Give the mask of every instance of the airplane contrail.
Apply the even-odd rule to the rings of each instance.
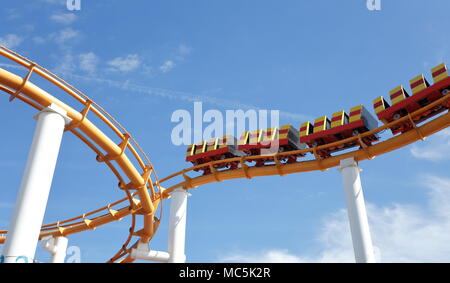
[[[277,110],[275,109],[267,109],[257,106],[219,98],[201,95],[196,95],[191,93],[166,89],[161,88],[157,88],[131,83],[128,81],[121,81],[123,82],[97,77],[91,77],[79,75],[67,72],[64,72],[63,75],[75,79],[98,83],[106,86],[140,94],[145,94],[159,97],[169,99],[186,101],[187,102],[195,102],[200,101],[204,103],[225,108],[249,110],[247,109],[262,110]],[[279,110],[279,112],[282,117],[298,122],[313,119],[310,115],[288,112]],[[3,67],[17,69],[23,69],[23,67],[16,65],[0,63],[0,67]]]

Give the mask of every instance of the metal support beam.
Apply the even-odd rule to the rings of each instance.
[[[170,255],[169,262],[174,263],[183,263],[186,261],[185,250],[186,218],[187,208],[187,198],[190,194],[184,189],[179,188],[171,192],[171,201],[169,221],[168,249]]]
[[[364,199],[360,176],[360,170],[357,164],[353,158],[340,160],[340,166],[339,170],[342,174],[345,198],[346,199],[348,215],[350,226],[356,263],[373,263],[375,260],[370,231],[368,221]]]
[[[3,258],[4,262],[9,263],[24,262],[28,263],[33,262],[50,190],[51,185],[64,130],[65,125],[70,122],[66,115],[65,111],[56,105],[53,104],[39,113],[34,117],[37,121],[36,127],[32,143],[15,206],[12,218],[10,222],[5,244],[3,251]]]

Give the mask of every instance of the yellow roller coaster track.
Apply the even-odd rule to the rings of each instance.
[[[66,236],[95,228],[121,219],[127,216],[132,215],[132,225],[129,236],[125,243],[108,262],[132,262],[133,260],[129,255],[132,247],[137,244],[128,245],[134,235],[142,242],[149,242],[157,230],[161,219],[162,200],[168,198],[171,191],[178,188],[191,189],[207,184],[232,179],[291,174],[302,172],[325,170],[338,166],[340,160],[352,157],[357,161],[369,159],[395,150],[427,137],[450,126],[450,115],[449,111],[417,126],[414,122],[414,118],[436,106],[443,105],[450,108],[450,96],[446,96],[428,105],[393,122],[356,136],[318,147],[279,153],[272,155],[273,164],[260,167],[251,166],[248,160],[267,159],[269,156],[252,156],[226,159],[190,167],[159,180],[148,158],[130,134],[104,110],[85,95],[44,68],[4,47],[0,47],[1,55],[28,69],[27,76],[23,78],[0,68],[0,89],[10,96],[10,101],[16,98],[40,110],[54,103],[66,110],[69,116],[73,121],[67,128],[97,154],[97,161],[105,163],[119,180],[119,188],[125,191],[126,197],[103,207],[76,217],[42,226],[40,237],[51,236]],[[83,110],[77,111],[30,82],[31,73],[35,73],[54,84],[79,102]],[[414,129],[368,146],[362,142],[362,138],[379,133],[397,124],[406,121],[413,123]],[[344,144],[352,141],[359,141],[360,148],[324,159],[317,155],[317,151]],[[103,122],[102,126],[110,128],[122,141],[118,145],[87,118],[87,113],[93,113]],[[310,152],[315,158],[288,164],[280,162],[282,156]],[[240,167],[236,169],[217,170],[214,165],[238,160]],[[188,173],[209,165],[212,174],[190,177]],[[144,226],[141,230],[135,231],[135,215],[142,215],[144,219]],[[127,148],[137,162],[139,169],[135,167],[128,157]],[[4,242],[7,231],[0,231],[0,244]],[[169,181],[174,183],[164,189],[159,185]],[[154,215],[159,206],[159,218]],[[128,184],[124,178],[128,178]]]

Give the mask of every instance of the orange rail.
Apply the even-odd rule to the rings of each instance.
[[[108,166],[119,181],[119,187],[126,191],[135,190],[139,200],[130,203],[130,207],[139,207],[138,213],[144,216],[144,227],[138,235],[143,242],[148,242],[155,232],[159,219],[154,217],[161,198],[161,192],[157,176],[149,159],[131,135],[110,115],[98,105],[81,92],[46,69],[10,50],[0,46],[0,55],[27,69],[27,75],[23,78],[0,68],[0,89],[10,95],[10,100],[19,99],[39,110],[54,104],[64,109],[72,120],[65,130],[72,132],[97,154],[97,161],[103,162]],[[76,100],[80,104],[70,106],[29,81],[32,74],[36,74],[55,85],[67,95]],[[108,214],[93,219],[83,218],[83,223],[107,223],[110,216],[117,220],[123,214],[128,215],[123,210],[115,211],[108,206]],[[88,115],[94,115],[100,120],[102,129],[98,127],[88,119]],[[117,137],[110,137],[103,132],[107,130],[111,130]],[[59,230],[63,236],[69,228],[62,228],[58,223]],[[121,142],[117,144],[112,140],[118,138]],[[130,157],[138,164],[137,168]],[[78,112],[74,107],[83,109]]]
[[[340,160],[351,157],[358,161],[370,159],[405,146],[447,128],[450,124],[450,113],[446,113],[419,125],[414,124],[413,118],[438,105],[450,106],[450,97],[446,96],[400,119],[363,134],[314,148],[278,153],[271,156],[254,156],[233,158],[211,162],[184,169],[159,180],[156,175],[146,155],[129,134],[106,112],[86,96],[51,73],[36,64],[5,48],[0,46],[0,54],[36,73],[58,86],[85,106],[80,113],[29,82],[30,72],[24,79],[0,68],[0,89],[15,98],[19,99],[39,110],[53,103],[65,109],[74,121],[68,128],[97,154],[97,160],[105,163],[119,180],[119,187],[127,193],[127,197],[101,208],[70,219],[42,226],[40,237],[66,235],[82,232],[123,218],[130,215],[144,215],[144,228],[134,232],[134,220],[126,243],[109,262],[132,262],[129,253],[134,244],[130,247],[126,247],[132,236],[137,236],[144,242],[150,241],[157,229],[161,219],[154,216],[157,207],[161,208],[161,200],[169,197],[169,193],[177,188],[191,189],[210,183],[239,178],[250,178],[262,176],[283,175],[312,171],[323,170],[338,166]],[[366,136],[376,134],[404,121],[409,121],[416,127],[412,130],[368,146],[361,143],[361,148],[353,151],[339,154],[328,158],[322,159],[317,155],[317,151],[354,141],[360,141]],[[90,111],[96,115],[124,142],[118,145],[87,119],[86,114]],[[287,164],[279,162],[282,156],[309,152],[313,154],[316,159]],[[212,174],[190,178],[187,173],[206,166],[210,167]],[[240,167],[236,169],[217,170],[213,165],[235,161],[240,162]],[[271,158],[274,164],[261,167],[251,167],[248,160],[263,159]],[[127,156],[123,148],[128,148],[138,163],[143,172],[139,173]],[[159,184],[173,180],[176,183],[163,190]],[[0,243],[4,242],[7,231],[0,231]],[[119,208],[114,208],[128,201],[129,205]],[[124,176],[129,177],[130,183],[125,182]],[[120,167],[115,168],[113,161]],[[137,147],[136,151],[130,141]],[[133,194],[129,190],[137,190]],[[175,178],[182,178],[178,182]]]

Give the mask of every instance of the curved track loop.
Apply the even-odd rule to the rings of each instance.
[[[119,188],[127,192],[126,200],[130,202],[129,206],[118,210],[111,209],[113,206],[124,201],[122,200],[95,211],[83,215],[81,222],[86,228],[91,229],[114,220],[118,220],[131,213],[143,215],[144,221],[144,226],[142,230],[135,232],[133,226],[129,233],[138,236],[142,242],[149,242],[157,228],[161,217],[155,217],[161,198],[161,189],[155,172],[149,159],[129,133],[110,115],[85,95],[52,73],[33,62],[3,47],[0,47],[0,55],[27,69],[28,73],[25,78],[20,77],[3,69],[0,69],[0,89],[10,95],[10,100],[19,99],[39,110],[54,104],[64,109],[72,122],[66,127],[66,131],[70,131],[96,153],[98,162],[104,162],[111,170],[119,181]],[[63,90],[64,94],[76,100],[79,104],[70,106],[33,84],[30,80],[31,74],[36,74]],[[78,222],[72,223],[79,218],[43,226],[42,236],[53,231],[53,235],[66,235],[79,231]],[[100,121],[100,128],[90,121],[87,116],[95,116],[96,120]],[[107,130],[117,135],[111,138],[103,132]],[[96,217],[91,217],[96,213],[107,210],[107,213]],[[121,143],[117,144],[112,139],[119,139]],[[136,191],[132,196],[128,191]],[[82,108],[79,112],[73,107]],[[63,225],[70,222],[72,225]],[[121,251],[127,248],[123,247]]]
[[[177,188],[192,189],[202,185],[231,179],[244,178],[251,178],[263,176],[284,175],[319,170],[324,171],[330,168],[338,166],[340,160],[351,157],[358,161],[369,159],[395,150],[427,137],[450,126],[450,112],[418,125],[412,130],[368,146],[362,143],[360,148],[352,151],[339,154],[328,158],[322,159],[315,153],[319,150],[343,144],[353,140],[360,140],[364,137],[382,132],[396,124],[408,121],[414,123],[413,118],[434,107],[440,105],[450,108],[450,96],[446,96],[429,105],[395,121],[368,132],[350,138],[314,148],[278,153],[270,157],[274,164],[260,167],[253,166],[246,160],[267,159],[269,156],[256,156],[226,159],[196,166],[185,169],[159,180],[155,177],[155,182],[150,177],[146,184],[151,188],[158,188],[158,192],[151,190],[150,198],[151,202],[144,208],[141,197],[145,200],[146,196],[139,184],[142,184],[137,176],[130,173],[131,177],[137,177],[137,181],[130,177],[131,183],[123,186],[124,182],[118,171],[111,162],[105,161],[119,180],[121,188],[127,192],[127,197],[101,208],[67,220],[49,224],[42,226],[41,237],[49,235],[57,236],[74,234],[91,229],[120,219],[129,215],[133,216],[132,226],[126,244],[130,242],[132,235],[138,236],[144,241],[149,241],[158,227],[160,219],[154,218],[152,234],[146,233],[145,228],[134,233],[134,216],[147,213],[149,204],[153,204],[153,212],[162,199],[168,198],[170,192]],[[49,100],[41,100],[42,90],[18,77],[0,68],[0,89],[12,95],[22,86],[22,94],[16,97],[38,109],[48,104]],[[280,162],[280,156],[310,152],[316,159],[287,164]],[[124,246],[109,262],[132,262],[129,253],[131,249]],[[20,61],[14,57],[10,58],[9,51],[4,48],[0,48],[0,54],[28,68],[34,64],[22,57]],[[240,161],[240,167],[236,169],[217,170],[213,165],[231,161]],[[211,170],[211,174],[195,177],[189,177],[187,173],[208,165]],[[98,154],[102,153],[75,129],[70,130]],[[80,130],[85,130],[87,119],[79,116],[76,111],[71,114],[80,122]],[[163,190],[158,185],[169,181],[176,183]],[[4,242],[6,231],[0,231],[0,243]],[[57,100],[51,100],[51,102],[58,101],[58,105],[67,110],[68,106]],[[129,205],[118,209],[112,209],[129,201]],[[54,75],[43,69],[44,73],[49,73],[53,79],[61,81]],[[140,166],[144,171],[141,178],[145,173],[146,166]],[[128,192],[133,189],[137,189],[133,194]],[[119,163],[120,168],[125,172],[123,167]],[[88,98],[84,98],[84,105]],[[19,55],[12,53],[15,57]]]

